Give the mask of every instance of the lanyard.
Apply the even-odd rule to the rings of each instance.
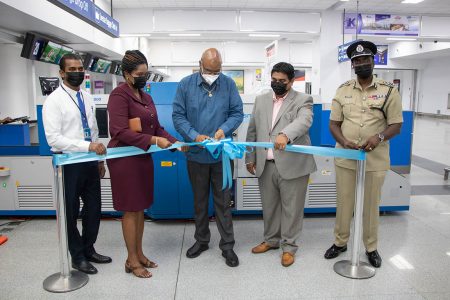
[[[74,99],[66,89],[61,85],[61,87],[69,96],[75,105],[76,105],[80,112],[86,120],[87,121],[88,119],[86,113],[86,111],[82,111],[82,110],[75,100]],[[83,104],[85,103],[84,98],[82,93],[80,91],[81,98],[83,102]]]

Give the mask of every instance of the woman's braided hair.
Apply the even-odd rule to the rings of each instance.
[[[139,65],[144,64],[148,67],[148,63],[143,53],[138,50],[127,50],[122,60],[122,73],[125,79],[125,74],[124,72],[131,74],[132,71],[136,70]]]

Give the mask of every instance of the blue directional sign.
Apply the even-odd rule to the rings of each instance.
[[[113,37],[119,37],[119,23],[108,14],[98,7],[92,1],[88,0],[47,0],[50,2],[70,13],[76,16],[102,31],[109,35]]]

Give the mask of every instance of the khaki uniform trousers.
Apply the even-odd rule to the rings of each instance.
[[[356,170],[335,166],[336,172],[337,203],[336,214],[336,219],[334,232],[335,236],[335,245],[341,247],[347,244],[350,234],[350,226],[353,215],[355,203]],[[367,251],[371,252],[377,249],[379,217],[379,207],[381,196],[381,190],[385,179],[386,171],[366,171],[365,176],[365,188],[363,214],[363,241]]]

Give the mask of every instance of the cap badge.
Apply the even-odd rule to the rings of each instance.
[[[360,53],[364,51],[364,47],[360,44],[359,44],[356,49],[356,51]]]

